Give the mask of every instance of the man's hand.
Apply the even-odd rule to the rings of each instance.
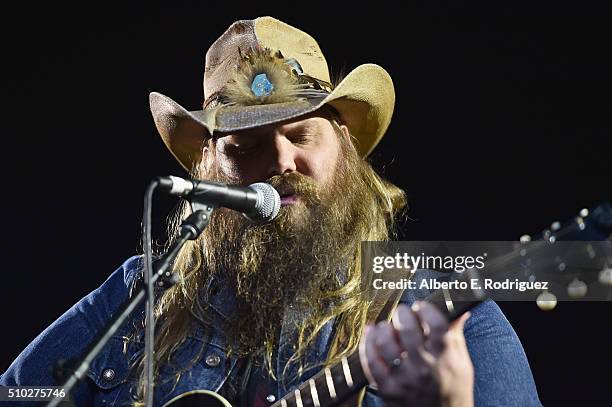
[[[463,334],[464,323],[470,317],[468,312],[449,325],[445,317],[432,305],[424,302],[416,302],[412,308],[400,304],[393,315],[391,323],[382,322],[374,326],[368,326],[360,344],[360,359],[371,385],[377,389],[387,406],[393,407],[424,406],[464,407],[473,405],[474,372]]]

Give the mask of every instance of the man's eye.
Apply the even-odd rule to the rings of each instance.
[[[226,144],[226,151],[231,153],[240,154],[247,154],[256,150],[258,145],[254,144],[248,144],[244,143],[246,144]]]
[[[291,138],[291,141],[295,144],[305,144],[309,143],[312,137],[309,135],[303,134],[305,135],[298,135]]]

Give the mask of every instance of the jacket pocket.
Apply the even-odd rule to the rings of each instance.
[[[88,371],[88,377],[100,388],[104,390],[109,390],[114,388],[121,384],[126,382],[129,374],[129,356],[123,353],[123,338],[116,336],[111,338],[107,344],[92,362]]]
[[[195,390],[207,390],[217,392],[226,382],[234,370],[237,360],[233,357],[228,357],[225,342],[225,338],[217,332],[213,330],[206,335],[189,336],[174,356],[172,366],[165,366],[160,369],[161,379],[157,388],[161,397],[157,399],[166,401],[181,394]],[[180,371],[179,381],[173,380]]]

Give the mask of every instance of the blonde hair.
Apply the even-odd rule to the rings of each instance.
[[[341,147],[341,157],[355,182],[359,182],[369,199],[359,207],[359,214],[364,220],[354,232],[352,241],[357,242],[352,259],[347,269],[346,280],[338,289],[323,293],[323,297],[336,305],[327,311],[319,309],[299,328],[295,352],[287,364],[299,362],[308,346],[312,344],[321,328],[333,319],[337,322],[336,343],[329,352],[326,364],[333,364],[356,349],[368,319],[371,303],[363,295],[361,287],[363,279],[370,277],[362,275],[360,241],[385,241],[393,237],[397,215],[407,205],[404,191],[379,176],[367,161],[359,157],[353,144],[341,129],[339,119],[333,110],[328,110],[328,117],[338,137]],[[157,379],[160,366],[172,363],[173,354],[183,343],[195,323],[205,327],[211,324],[201,295],[208,277],[205,265],[205,249],[202,238],[187,242],[178,255],[172,268],[180,277],[180,282],[166,291],[157,302],[155,316],[157,323],[155,342],[155,376]],[[170,221],[168,227],[172,242],[182,219],[192,212],[188,204],[182,204]],[[189,366],[182,367],[173,378],[177,384],[181,373],[191,369],[201,355],[203,348]],[[138,365],[140,376],[138,390],[139,396],[143,396],[144,382],[142,359]],[[274,344],[267,341],[265,345],[266,361],[270,362]],[[207,175],[201,165],[193,170],[194,177],[203,179]],[[274,377],[271,363],[267,364],[268,372]],[[208,139],[208,147],[212,146],[215,141]],[[300,374],[305,367],[300,365],[299,370]],[[206,160],[214,160],[210,155]],[[139,400],[135,405],[143,405]]]

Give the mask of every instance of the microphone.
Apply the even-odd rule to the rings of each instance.
[[[199,180],[189,180],[174,176],[166,177],[157,177],[160,189],[173,195],[177,195],[192,201],[199,202],[216,206],[220,206],[240,212],[248,219],[256,223],[262,223],[271,221],[278,215],[281,205],[280,195],[270,184],[260,182],[252,184],[247,187],[230,185],[214,182]]]

